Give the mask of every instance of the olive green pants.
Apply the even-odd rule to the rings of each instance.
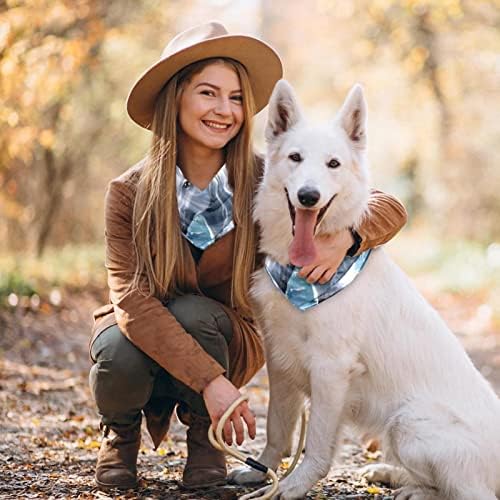
[[[99,335],[92,345],[91,356],[94,362],[89,375],[90,387],[104,425],[127,425],[137,422],[140,418],[142,410],[151,398],[158,399],[163,398],[186,403],[192,411],[200,415],[207,415],[207,411],[201,395],[173,377],[142,351],[129,341],[116,325],[108,328]],[[169,301],[167,307],[184,329],[196,339],[203,349],[228,371],[229,367],[228,345],[232,337],[232,326],[229,318],[219,303],[211,299],[195,295],[185,295]]]

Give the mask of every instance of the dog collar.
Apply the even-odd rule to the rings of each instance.
[[[312,284],[308,283],[305,279],[299,276],[300,268],[292,265],[291,264],[284,266],[275,261],[268,256],[266,257],[264,266],[273,283],[287,298],[293,306],[303,311],[315,306],[336,294],[353,282],[355,278],[359,275],[370,255],[371,248],[357,256],[346,256],[329,282],[322,284],[316,283]]]

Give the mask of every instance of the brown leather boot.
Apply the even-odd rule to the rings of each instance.
[[[224,453],[214,448],[210,443],[208,439],[208,431],[210,424],[210,418],[198,416],[182,407],[178,405],[177,413],[182,423],[189,426],[187,432],[187,438],[188,458],[183,473],[183,487],[187,489],[192,489],[212,487],[226,484],[226,477],[227,473]]]
[[[112,488],[129,489],[137,486],[137,458],[141,440],[141,423],[140,422],[126,426],[104,426],[104,435],[98,455],[95,475],[95,479],[98,487],[105,490]],[[114,435],[109,437],[110,430]]]

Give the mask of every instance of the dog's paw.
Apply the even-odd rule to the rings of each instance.
[[[243,485],[261,484],[265,482],[267,477],[264,473],[255,470],[248,467],[243,467],[241,468],[235,469],[229,473],[228,478],[228,482],[232,484]]]
[[[309,489],[302,484],[300,485],[294,482],[290,481],[289,482],[287,478],[280,482],[278,492],[271,498],[274,500],[299,500],[304,498],[309,490]]]
[[[282,492],[278,491],[277,495],[273,495],[272,500],[299,500],[305,498],[304,496],[297,496],[296,494],[288,492]]]
[[[395,491],[395,500],[439,500],[443,497],[438,496],[437,493],[429,489],[425,489],[413,486],[407,486],[399,489]]]
[[[370,464],[363,467],[357,471],[358,475],[366,480],[370,483],[380,483],[388,485],[392,484],[393,480],[393,476],[395,468],[391,465],[380,463],[375,464]]]

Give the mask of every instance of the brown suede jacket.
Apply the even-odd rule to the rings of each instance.
[[[128,289],[135,272],[135,255],[132,239],[132,216],[136,187],[142,168],[141,162],[110,182],[105,201],[105,226],[106,260],[110,302],[95,311],[91,344],[99,334],[111,325],[117,324],[124,335],[135,345],[176,378],[200,393],[210,381],[225,371],[183,328],[160,300],[154,297],[147,297],[137,291]],[[186,292],[201,293],[222,303],[232,322],[233,328],[233,337],[229,347],[231,381],[238,387],[245,385],[265,363],[261,338],[254,322],[250,319],[242,317],[230,307],[231,280],[233,260],[234,230],[206,248],[197,264],[192,258],[189,264],[190,287]],[[360,251],[383,244],[392,238],[405,224],[407,217],[404,207],[394,197],[372,189],[368,205],[368,214],[358,231],[362,239]],[[165,414],[158,425],[150,424],[159,416],[149,414],[148,425],[156,447],[160,443],[167,429],[170,416]]]

